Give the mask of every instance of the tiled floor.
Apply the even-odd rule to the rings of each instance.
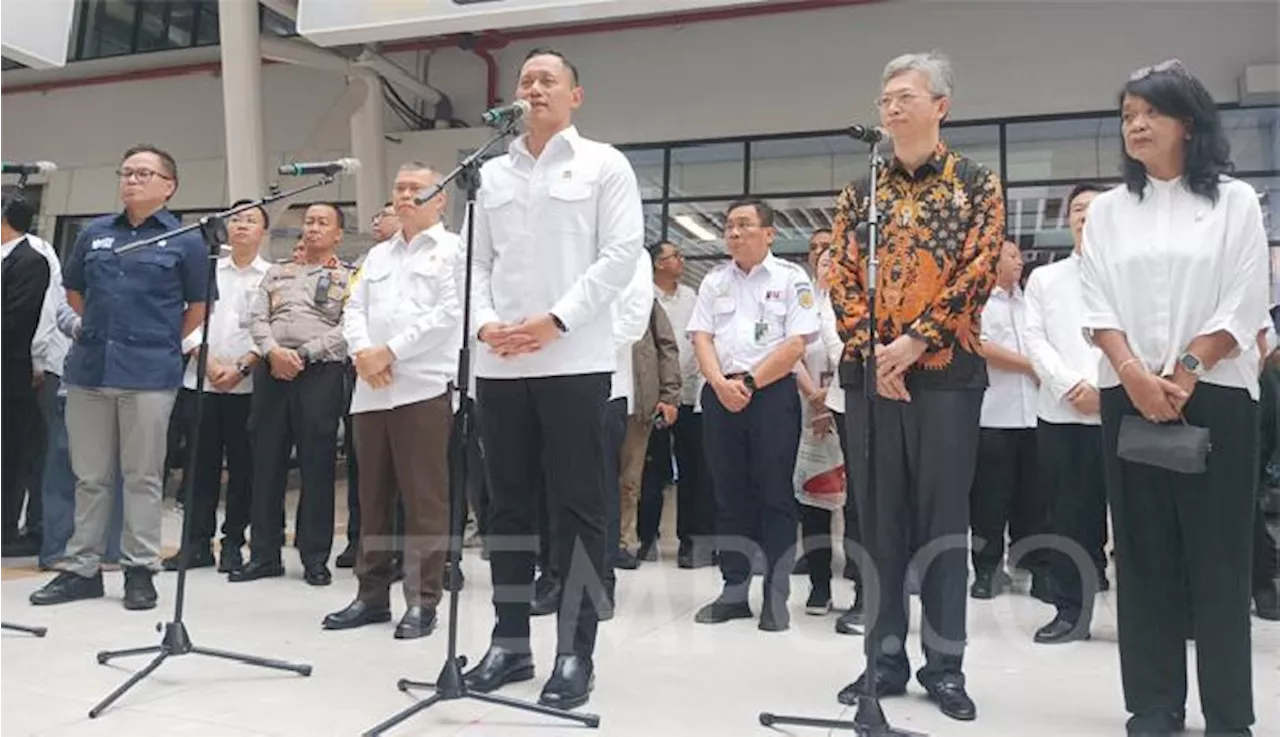
[[[348,571],[338,571],[333,586],[319,590],[305,585],[295,556],[286,578],[231,585],[207,568],[188,578],[186,620],[196,645],[311,663],[315,673],[308,678],[192,655],[171,659],[96,720],[87,719],[87,710],[149,660],[144,655],[97,665],[98,650],[158,644],[154,624],[171,618],[176,575],[158,577],[162,608],[149,612],[125,612],[120,605],[121,574],[107,574],[107,598],[50,608],[32,608],[25,600],[49,575],[8,575],[0,586],[4,620],[49,627],[45,639],[7,631],[0,635],[3,682],[0,732],[6,737],[64,737],[117,736],[210,737],[358,735],[412,701],[395,688],[398,678],[433,679],[448,645],[443,627],[425,641],[395,642],[390,624],[343,632],[322,632],[319,619],[352,599],[356,584]],[[597,654],[597,688],[587,709],[601,715],[600,736],[677,735],[695,737],[825,733],[798,726],[767,730],[757,723],[760,710],[829,718],[851,716],[835,699],[836,691],[861,671],[861,639],[833,634],[833,617],[805,617],[801,605],[808,586],[803,578],[793,578],[793,628],[785,634],[761,634],[750,620],[713,627],[694,625],[691,613],[719,590],[715,569],[681,571],[669,559],[620,573],[619,616],[601,626]],[[1100,599],[1092,641],[1057,647],[1033,646],[1030,633],[1053,613],[1048,607],[1017,593],[989,602],[971,602],[966,666],[970,691],[979,705],[979,720],[965,724],[943,718],[913,683],[908,696],[883,702],[890,719],[898,726],[933,735],[1046,736],[1122,735],[1124,716],[1115,646],[1114,597]],[[592,733],[543,717],[470,702],[451,702],[434,707],[388,734],[534,737]],[[1253,670],[1259,735],[1280,735],[1280,624],[1255,621]],[[487,565],[470,549],[463,564],[469,581],[460,599],[460,651],[476,659],[484,651],[492,621]],[[554,654],[554,621],[542,617],[533,624],[539,679],[503,690],[508,696],[535,700]],[[1193,681],[1189,722],[1201,726]],[[176,540],[177,515],[169,512],[165,527]],[[838,584],[837,604],[848,605],[849,588]]]

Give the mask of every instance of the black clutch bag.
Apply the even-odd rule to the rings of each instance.
[[[1181,424],[1155,424],[1135,415],[1127,415],[1122,418],[1119,434],[1117,454],[1121,459],[1185,474],[1201,474],[1206,472],[1208,456],[1211,450],[1210,433],[1209,429],[1186,424],[1185,418]]]

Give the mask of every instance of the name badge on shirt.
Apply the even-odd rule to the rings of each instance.
[[[314,299],[316,305],[321,306],[325,305],[328,301],[329,297],[329,292],[332,282],[330,274],[326,269],[320,276],[317,283]]]
[[[765,340],[769,333],[769,326],[765,314],[764,306],[762,305],[760,309],[758,320],[754,325],[754,341],[757,346],[762,346],[765,342]]]

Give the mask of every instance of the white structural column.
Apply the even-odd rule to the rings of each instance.
[[[244,198],[257,199],[265,194],[264,151],[264,130],[262,106],[261,63],[259,43],[259,3],[246,0],[219,0],[219,21],[224,117],[229,202]]]
[[[369,232],[371,228],[371,219],[389,197],[390,183],[386,176],[384,115],[382,88],[377,76],[366,73],[353,78],[351,84],[365,84],[364,102],[352,115],[350,121],[352,155],[361,162],[361,167],[356,176],[356,199],[360,232]]]

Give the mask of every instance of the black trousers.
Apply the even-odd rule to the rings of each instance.
[[[194,470],[194,497],[190,523],[187,528],[187,542],[199,548],[208,548],[217,531],[217,511],[222,492],[222,474],[224,459],[227,472],[225,520],[222,529],[224,545],[238,548],[244,545],[251,517],[253,473],[253,457],[248,428],[252,402],[252,394],[224,394],[207,392],[204,397],[200,431],[199,447],[195,449]],[[187,436],[191,438],[195,428],[196,392],[184,389],[178,402],[186,414]]]
[[[1210,430],[1212,446],[1206,474],[1186,475],[1120,460],[1116,453],[1121,417],[1137,414],[1123,388],[1102,391],[1103,452],[1116,548],[1118,628],[1122,680],[1127,710],[1135,715],[1183,711],[1187,695],[1186,626],[1189,617],[1194,632],[1200,696],[1208,734],[1247,728],[1254,722],[1251,675],[1250,574],[1258,447],[1257,406],[1246,391],[1200,383],[1183,410],[1188,423]]]
[[[735,414],[724,407],[710,386],[704,388],[702,397],[704,442],[715,491],[717,515],[717,546],[726,594],[746,600],[751,576],[752,562],[757,547],[763,550],[767,567],[764,578],[766,601],[781,607],[790,593],[789,577],[794,564],[797,513],[792,480],[800,437],[801,407],[794,376],[788,376],[756,392],[744,410]]]
[[[612,563],[621,543],[621,517],[620,480],[622,444],[625,438],[628,418],[626,398],[618,398],[607,402],[604,415],[604,431],[601,436],[604,465],[604,483],[606,526],[606,555],[604,571],[605,581],[611,585],[616,579]]]
[[[19,381],[6,382],[6,391],[0,399],[0,404],[5,430],[0,436],[4,462],[0,464],[0,488],[2,535],[3,543],[12,543],[18,539],[23,509],[26,502],[28,527],[33,534],[40,535],[41,527],[32,527],[33,510],[39,509],[40,488],[28,493],[29,467],[37,447],[36,421],[40,413],[37,394],[31,383],[28,363],[25,385]],[[40,444],[45,443],[41,435]]]
[[[1258,489],[1260,502],[1263,495],[1269,493],[1267,477],[1267,467],[1277,449],[1280,414],[1277,406],[1280,401],[1280,370],[1268,367],[1260,378],[1260,447],[1258,469],[1258,478],[1263,480]],[[1280,591],[1280,537],[1275,537],[1268,531],[1265,516],[1256,509],[1254,522],[1253,587],[1255,592]]]
[[[278,560],[284,540],[280,522],[283,515],[290,448],[296,442],[301,485],[296,521],[295,544],[304,563],[327,563],[332,551],[335,512],[334,505],[338,424],[346,408],[343,386],[345,366],[338,362],[311,364],[292,381],[275,380],[264,361],[255,372],[250,424],[254,450],[254,480],[251,511],[252,529],[251,558],[262,561]]]
[[[483,539],[488,533],[488,489],[484,469],[484,458],[482,446],[480,425],[482,421],[478,405],[473,398],[464,397],[463,400],[472,412],[472,424],[469,444],[464,448],[462,444],[461,425],[463,410],[456,412],[454,430],[450,438],[450,469],[461,469],[461,458],[465,451],[467,461],[468,473],[462,492],[457,498],[466,499],[475,515],[478,535]],[[460,475],[451,472],[451,483],[463,483]]]
[[[910,663],[904,646],[908,630],[909,597],[906,590],[906,575],[909,563],[921,572],[922,642],[926,664],[916,677],[927,686],[946,679],[963,681],[962,668],[966,634],[969,510],[969,494],[975,471],[979,438],[979,420],[983,394],[982,390],[912,390],[909,404],[876,397],[873,414],[860,383],[846,385],[846,419],[849,443],[849,468],[854,486],[866,556],[862,570],[869,626],[865,639],[868,659],[876,657],[881,675],[889,684],[905,684],[910,676]],[[864,456],[866,424],[873,415],[874,487],[867,489]]]
[[[664,490],[672,480],[672,427],[659,428],[655,427],[650,431],[641,487],[641,493],[637,513],[637,534],[642,546],[652,544],[659,538],[662,512],[664,504]]]
[[[808,563],[810,584],[816,588],[829,587],[832,576],[832,541],[831,534],[832,512],[826,509],[800,504],[799,508],[804,557]],[[858,561],[858,551],[862,545],[859,515],[853,487],[849,453],[848,432],[843,413],[833,412],[843,455],[846,459],[847,485],[846,503],[843,509],[845,570],[844,577],[853,581],[856,591],[860,591],[862,579]]]
[[[505,380],[478,379],[476,392],[485,417],[482,428],[490,490],[489,539],[495,613],[494,644],[528,652],[534,559],[536,553],[537,497],[530,488],[530,479],[544,479],[555,562],[564,583],[557,623],[557,653],[592,656],[598,624],[597,606],[602,600],[606,550],[604,424],[610,374],[584,375]]]
[[[970,495],[970,509],[972,528],[972,556],[975,572],[992,573],[1001,567],[1006,552],[1005,531],[1007,526],[1010,545],[1015,545],[1028,538],[1048,532],[1049,495],[1042,483],[1036,458],[1037,444],[1036,429],[1002,429],[980,428],[976,470]],[[1010,565],[1041,575],[1046,571],[1044,549],[1026,549],[1020,560],[1010,560]]]
[[[1086,628],[1090,619],[1099,576],[1106,570],[1105,552],[1107,503],[1102,461],[1102,433],[1098,426],[1050,423],[1041,420],[1036,431],[1040,469],[1040,483],[1051,502],[1050,526],[1054,539],[1048,554],[1048,562],[1058,616],[1070,622],[1079,622],[1083,612]]]
[[[652,542],[658,538],[664,500],[663,492],[672,479],[671,459],[674,453],[677,470],[677,536],[683,549],[690,549],[695,543],[712,545],[715,532],[716,505],[711,476],[703,443],[702,414],[694,411],[693,405],[681,405],[675,425],[660,430],[655,428],[651,431],[639,505],[637,535],[642,542]]]

